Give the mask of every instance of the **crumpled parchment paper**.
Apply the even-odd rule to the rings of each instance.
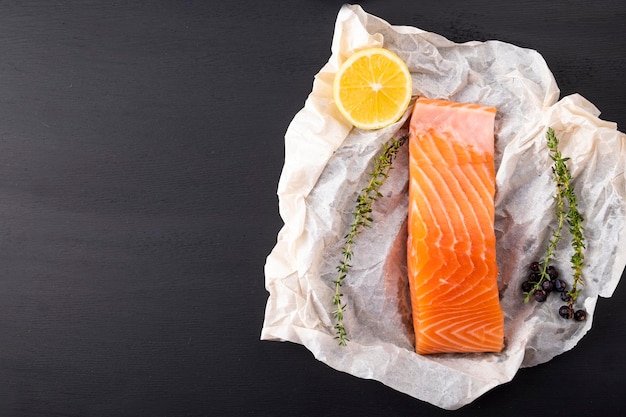
[[[278,185],[279,209],[284,224],[265,266],[265,281],[269,296],[260,339],[296,342],[307,347],[317,359],[334,368],[362,378],[372,378],[409,395],[445,409],[458,409],[497,385],[510,381],[519,368],[538,365],[574,347],[591,327],[597,298],[612,296],[626,264],[626,137],[614,123],[600,120],[598,108],[578,94],[559,99],[559,90],[549,69],[538,52],[497,41],[456,44],[439,35],[412,27],[391,25],[354,5],[345,5],[338,14],[329,60],[315,77],[311,94],[285,133],[285,165]],[[342,290],[348,307],[345,323],[350,341],[347,347],[338,346],[334,331],[332,296],[344,236],[349,227],[356,198],[383,143],[406,132],[404,124],[412,107],[397,124],[375,131],[354,130],[337,111],[332,100],[332,79],[340,63],[361,47],[382,46],[394,51],[408,64],[414,83],[413,95],[496,106],[496,230],[501,302],[505,315],[505,349],[500,354],[452,354],[421,356],[414,353],[408,285],[406,276],[407,156],[406,144],[394,163],[392,173],[381,190],[385,196],[374,204],[374,225],[358,236],[351,268]],[[548,126],[555,128],[563,155],[571,157],[570,165],[579,199],[579,208],[585,218],[586,256],[585,285],[577,303],[589,313],[584,323],[561,319],[556,311],[563,302],[555,295],[543,303],[523,303],[520,287],[530,262],[541,259],[554,225],[553,203],[554,187],[545,135]],[[570,248],[566,234],[558,250],[556,266],[568,281]]]

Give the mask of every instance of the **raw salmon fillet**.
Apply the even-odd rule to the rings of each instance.
[[[410,158],[408,261],[408,268],[417,353],[422,354],[453,352],[499,352],[503,347],[504,320],[498,293],[494,222],[495,171],[494,164],[494,124],[496,108],[473,104],[466,104],[420,98],[416,101],[410,122],[409,149]]]

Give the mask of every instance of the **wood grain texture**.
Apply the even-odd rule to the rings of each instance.
[[[347,415],[445,415],[442,411],[378,384],[334,371],[317,361],[302,346],[259,341],[265,303],[263,265],[281,225],[275,190],[283,163],[283,135],[293,115],[302,107],[317,71],[328,60],[335,17],[343,2],[306,0],[251,2],[155,1],[151,2],[51,1],[0,2],[0,416],[144,416]],[[625,127],[626,5],[620,1],[519,1],[503,7],[496,1],[451,1],[363,1],[364,9],[391,22],[435,31],[455,41],[498,39],[538,50],[547,60],[563,93],[580,92],[596,105],[605,118]],[[620,351],[626,342],[626,294],[622,284],[610,300],[600,300],[593,329],[574,350],[542,366],[521,371],[513,382],[494,390],[455,414],[463,415],[532,415],[549,408],[554,415],[583,416],[625,408],[622,381],[626,363]],[[572,392],[575,405],[569,408],[554,400],[552,408],[532,396],[557,387],[565,397]],[[583,389],[563,387],[562,381],[582,381]]]

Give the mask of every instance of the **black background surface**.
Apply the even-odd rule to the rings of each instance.
[[[611,299],[600,299],[592,329],[576,348],[544,365],[520,371],[512,382],[496,388],[462,409],[451,413],[401,394],[375,381],[364,380],[330,369],[297,344],[259,341],[267,295],[262,268],[281,226],[276,189],[283,162],[284,131],[310,92],[314,75],[327,62],[339,1],[181,1],[44,1],[0,2],[0,416],[346,416],[536,415],[546,412],[554,416],[614,415],[625,408],[626,293],[622,282]],[[397,25],[410,25],[439,33],[456,42],[495,39],[538,50],[552,69],[563,96],[577,91],[596,105],[604,118],[625,127],[626,3],[622,1],[384,1],[362,1],[365,10]]]

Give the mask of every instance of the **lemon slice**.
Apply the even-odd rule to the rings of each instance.
[[[405,112],[411,99],[412,85],[411,75],[405,62],[394,53],[384,48],[370,48],[357,52],[348,58],[340,67],[334,78],[333,91],[334,99],[339,110],[348,121],[356,127],[369,130],[382,128],[396,122]]]

